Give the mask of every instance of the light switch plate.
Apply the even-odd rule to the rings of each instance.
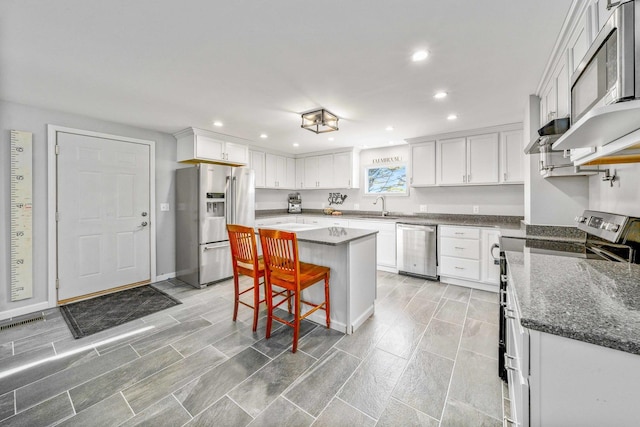
[[[475,214],[479,213],[479,207],[478,205],[474,205],[473,208],[473,213]]]
[[[170,206],[169,203],[161,203],[160,206],[160,210],[163,211],[168,211],[170,210]]]
[[[425,204],[420,204],[419,207],[419,211],[422,212],[427,212],[427,205]]]

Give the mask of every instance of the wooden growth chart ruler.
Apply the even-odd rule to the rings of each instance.
[[[10,213],[10,243],[11,301],[17,301],[33,297],[33,266],[32,259],[33,255],[32,238],[33,219],[32,210],[32,133],[19,131],[11,130],[10,142],[11,146],[10,164],[11,162],[10,201],[11,206]]]

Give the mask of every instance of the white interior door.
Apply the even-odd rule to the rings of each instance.
[[[60,150],[57,159],[57,243],[59,288],[57,293],[59,301],[86,295],[136,283],[151,281],[150,255],[151,251],[150,226],[150,149],[148,145],[91,136],[59,132],[56,140]]]

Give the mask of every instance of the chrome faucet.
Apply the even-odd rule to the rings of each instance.
[[[386,212],[385,202],[385,198],[382,196],[378,196],[375,201],[374,204],[375,205],[377,204],[378,200],[382,200],[382,209],[381,216],[387,216],[389,212],[387,210]]]

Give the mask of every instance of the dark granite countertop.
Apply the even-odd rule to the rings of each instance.
[[[485,215],[436,214],[423,214],[407,215],[392,213],[389,216],[383,217],[377,214],[366,211],[353,211],[355,212],[344,211],[342,216],[333,216],[325,215],[320,211],[307,211],[300,214],[287,214],[286,211],[275,210],[263,212],[256,211],[256,218],[264,218],[285,216],[290,215],[293,223],[296,217],[301,215],[308,216],[316,216],[328,218],[336,218],[350,220],[355,220],[380,221],[424,225],[453,225],[498,228],[503,236],[512,237],[524,238],[526,234],[526,230],[521,217]]]
[[[533,253],[525,247],[525,253],[506,252],[509,269],[509,283],[515,290],[521,314],[521,322],[524,327],[635,354],[640,354],[640,265]]]
[[[357,229],[341,227],[332,227],[310,228],[313,226],[305,226],[301,224],[294,224],[283,224],[263,227],[281,230],[295,232],[299,242],[303,242],[316,243],[335,246],[348,243],[361,238],[377,234],[376,230]]]

